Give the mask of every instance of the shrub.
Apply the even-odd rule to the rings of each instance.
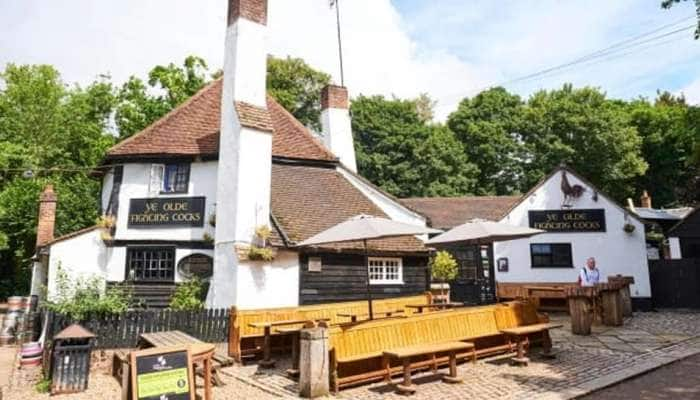
[[[56,293],[44,304],[48,310],[65,315],[74,320],[82,320],[90,313],[105,314],[115,314],[126,311],[129,307],[132,297],[122,287],[116,286],[105,289],[105,280],[98,277],[70,279],[64,270],[58,265],[56,281]]]
[[[204,308],[203,294],[205,296],[203,282],[198,278],[194,277],[180,284],[171,297],[169,307],[174,310],[182,311],[197,310]]]
[[[443,283],[455,279],[458,273],[457,262],[447,251],[438,251],[435,255],[431,263],[431,272],[433,279],[439,280]],[[444,287],[441,287],[441,293],[444,297]]]

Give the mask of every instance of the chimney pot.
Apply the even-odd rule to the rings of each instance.
[[[342,86],[332,85],[327,85],[322,89],[321,94],[321,109],[324,110],[331,108],[344,109],[349,109],[348,93],[347,88]]]
[[[641,207],[644,208],[652,208],[652,199],[651,197],[646,190],[644,190],[640,200],[641,202]]]
[[[262,25],[266,25],[267,21],[267,0],[229,0],[228,17],[228,25],[230,26],[240,18],[244,18]]]
[[[37,234],[36,247],[40,247],[48,243],[54,239],[54,232],[56,209],[57,198],[52,185],[48,184],[40,196],[39,203],[39,210],[37,228]]]

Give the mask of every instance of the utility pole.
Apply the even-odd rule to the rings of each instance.
[[[340,81],[341,86],[344,86],[344,72],[343,68],[342,45],[341,39],[340,18],[340,13],[339,8],[340,8],[339,4],[340,0],[330,0],[330,6],[333,7],[335,6],[336,12],[337,35],[338,45],[338,49],[340,69],[340,77],[341,83]]]

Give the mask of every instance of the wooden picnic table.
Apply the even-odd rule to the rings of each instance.
[[[205,393],[204,400],[210,400],[212,397],[211,393],[212,387],[212,378],[218,387],[224,384],[218,376],[218,372],[212,367],[212,361],[215,351],[215,345],[204,342],[183,332],[175,330],[171,331],[144,333],[140,335],[141,343],[149,347],[165,347],[186,345],[189,348],[194,366],[201,363],[205,386]]]
[[[405,305],[405,307],[415,309],[421,314],[425,308],[431,308],[446,309],[459,307],[463,307],[464,305],[463,303],[455,302],[449,303],[435,303],[417,304],[413,304]]]
[[[364,318],[369,317],[369,313],[336,313],[337,316],[346,318],[350,318],[352,323],[357,322],[358,318]],[[401,309],[397,309],[395,310],[381,311],[377,311],[373,312],[373,315],[382,315],[386,318],[393,316],[395,314],[400,314],[405,311]]]
[[[272,321],[254,322],[249,324],[250,327],[259,329],[263,329],[264,334],[263,351],[263,360],[260,361],[259,365],[264,368],[272,368],[276,362],[271,357],[271,329],[275,327],[297,325],[302,325],[303,328],[314,327],[314,320],[304,319],[302,320],[288,320]],[[289,333],[287,332],[278,332],[281,333]],[[302,329],[300,326],[298,329]]]

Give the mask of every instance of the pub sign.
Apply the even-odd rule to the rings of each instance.
[[[129,208],[128,223],[128,228],[150,228],[162,226],[175,226],[202,227],[204,223],[205,201],[205,197],[173,197],[171,198],[153,198],[131,199]]]
[[[605,209],[573,209],[571,210],[530,210],[528,215],[529,219],[529,227],[544,230],[550,232],[606,232]]]

